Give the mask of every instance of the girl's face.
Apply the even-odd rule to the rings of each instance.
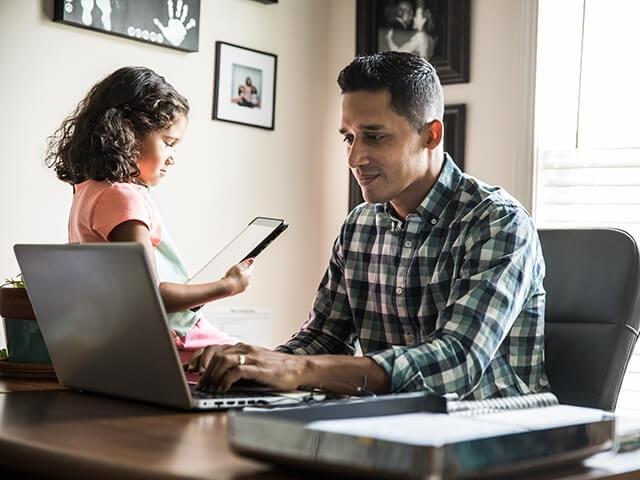
[[[138,165],[140,172],[138,179],[143,183],[149,187],[157,185],[168,172],[170,168],[175,162],[175,149],[177,144],[181,142],[187,126],[187,117],[183,114],[177,114],[172,124],[168,128],[151,133],[142,141],[141,155],[138,161]]]

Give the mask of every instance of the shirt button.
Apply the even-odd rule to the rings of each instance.
[[[403,292],[403,288],[401,287],[397,287],[396,290],[396,294],[401,295]]]
[[[437,224],[437,220],[438,219],[435,218],[431,219],[430,223],[433,225],[436,225]]]
[[[409,333],[405,333],[405,339],[406,343],[413,343],[414,339],[413,334]]]
[[[410,241],[406,241],[404,244],[405,247],[407,248],[411,248],[412,246],[412,242]]]

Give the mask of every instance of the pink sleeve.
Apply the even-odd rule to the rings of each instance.
[[[135,188],[127,184],[113,184],[111,187],[106,189],[102,192],[95,205],[92,217],[92,229],[106,240],[115,227],[127,221],[134,220],[141,222],[150,230],[152,222],[150,212],[143,199],[141,193],[135,190]]]

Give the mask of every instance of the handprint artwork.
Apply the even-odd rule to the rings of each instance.
[[[175,46],[181,45],[186,35],[188,30],[196,26],[196,20],[191,17],[185,25],[188,13],[188,5],[182,0],[178,0],[176,3],[175,13],[172,0],[167,0],[168,17],[168,21],[166,26],[162,24],[158,18],[153,19],[154,24],[158,27],[168,42]]]
[[[100,19],[105,30],[111,31],[111,13],[112,9],[110,0],[81,0],[82,16],[82,22],[86,25],[91,25],[93,22],[93,11],[96,6],[101,15]]]
[[[94,30],[102,31],[164,46],[189,51],[198,51],[200,0],[55,0],[54,9],[54,20]]]

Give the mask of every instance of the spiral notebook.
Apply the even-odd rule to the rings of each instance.
[[[545,392],[543,393],[531,394],[519,396],[506,397],[482,400],[475,400],[461,401],[453,400],[447,402],[447,413],[459,416],[464,416],[485,414],[508,410],[546,407],[559,405],[559,400],[552,392]]]

